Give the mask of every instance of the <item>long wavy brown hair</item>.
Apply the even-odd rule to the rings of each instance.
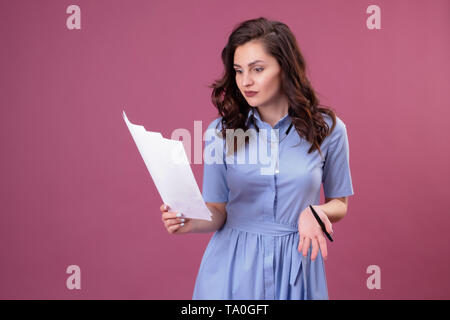
[[[312,144],[307,153],[313,152],[316,148],[322,157],[320,147],[323,141],[332,131],[336,124],[336,118],[335,111],[331,108],[322,108],[318,106],[328,107],[320,103],[305,73],[306,66],[305,61],[300,51],[295,37],[287,25],[278,21],[271,21],[263,17],[242,22],[234,28],[228,39],[228,44],[222,49],[222,59],[224,66],[224,72],[221,79],[215,80],[213,84],[208,87],[213,89],[211,96],[213,103],[222,119],[222,137],[226,136],[226,129],[250,129],[245,123],[251,107],[242,95],[235,81],[234,54],[237,47],[253,40],[257,40],[261,42],[266,53],[276,58],[281,68],[281,87],[288,99],[289,104],[288,113],[296,130],[300,136]],[[329,115],[333,122],[331,129],[325,121],[322,113]]]

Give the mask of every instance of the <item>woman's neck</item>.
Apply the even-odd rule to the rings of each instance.
[[[288,114],[288,104],[287,99],[283,99],[285,100],[278,102],[280,103],[269,105],[271,106],[258,106],[257,108],[259,115],[260,113],[261,120],[270,124],[272,128],[276,125],[275,124],[287,114]]]

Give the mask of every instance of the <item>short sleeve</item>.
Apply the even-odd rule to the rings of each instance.
[[[224,156],[224,148],[225,144],[224,140],[215,133],[221,130],[221,116],[213,121],[211,123],[208,127],[207,132],[205,132],[205,140],[203,154],[204,169],[203,174],[203,178],[202,195],[205,202],[228,202],[229,189],[226,180],[226,173],[227,169]]]
[[[354,194],[353,189],[349,159],[349,146],[347,132],[345,124],[337,117],[337,123],[331,135],[329,136],[330,140],[324,163],[322,182],[323,182],[324,194],[326,198],[335,198],[349,196]]]

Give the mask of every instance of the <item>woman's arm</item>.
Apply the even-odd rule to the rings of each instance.
[[[325,199],[325,203],[319,206],[319,208],[323,210],[326,214],[329,220],[333,223],[343,219],[347,212],[348,197],[343,197],[341,198],[330,198],[332,199],[327,198]]]
[[[206,204],[208,208],[212,214],[212,221],[203,220],[195,219],[191,219],[192,224],[192,228],[190,232],[195,233],[206,233],[215,231],[221,228],[225,222],[227,217],[226,208],[226,202],[218,203],[207,202]]]

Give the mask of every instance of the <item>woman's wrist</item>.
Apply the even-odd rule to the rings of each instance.
[[[225,222],[226,218],[226,214],[223,214],[213,207],[208,206],[208,208],[211,212],[212,213],[211,217],[211,221],[196,219],[192,219],[192,228],[190,232],[193,233],[206,233],[213,232],[220,229],[223,225]]]
[[[321,209],[327,216],[330,221],[330,222],[334,223],[340,220],[345,216],[347,211],[347,207],[345,203],[344,203],[338,199],[333,199],[325,203],[317,206],[317,207]],[[315,208],[316,206],[312,206]]]
[[[192,228],[189,233],[207,233],[215,231],[219,229],[223,224],[221,225],[216,221],[213,220],[211,221],[196,219],[192,219]]]

